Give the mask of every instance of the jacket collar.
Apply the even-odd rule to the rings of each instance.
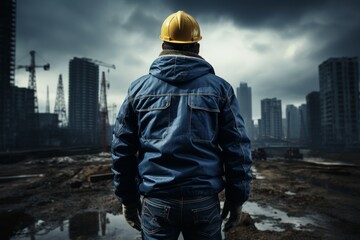
[[[172,55],[178,55],[194,57],[201,59],[204,59],[201,56],[195,53],[187,51],[183,51],[175,50],[166,49],[162,51],[159,55],[159,56]]]

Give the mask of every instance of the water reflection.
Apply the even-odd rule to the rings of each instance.
[[[251,215],[256,221],[255,225],[258,230],[263,231],[267,230],[280,232],[285,230],[284,224],[288,224],[292,225],[293,229],[298,230],[307,230],[311,231],[313,227],[319,227],[322,223],[320,216],[314,215],[308,215],[301,217],[294,217],[290,216],[285,212],[275,208],[268,206],[263,207],[255,202],[246,202],[243,206],[243,210]]]
[[[33,240],[50,239],[69,239],[73,240],[84,239],[122,239],[137,240],[142,238],[139,232],[129,227],[124,218],[123,215],[114,215],[106,212],[90,211],[78,213],[68,220],[60,222],[56,227],[52,227],[51,224],[40,220],[31,224],[27,227],[16,232],[11,239],[29,239]]]
[[[36,220],[32,217],[19,212],[5,213],[0,213],[0,223],[1,228],[0,239],[24,239],[39,240],[43,239],[60,240],[69,239],[73,240],[88,239],[95,239],[99,240],[106,239],[115,239],[140,240],[141,236],[139,232],[129,226],[122,214],[116,215],[101,211],[83,211],[66,220],[58,222],[46,222],[42,220]],[[318,216],[308,215],[301,217],[290,217],[287,213],[269,206],[261,206],[254,202],[246,202],[243,207],[243,211],[249,213],[256,221],[255,225],[258,230],[263,231],[267,230],[280,232],[285,230],[285,225],[290,224],[295,230],[310,230],[314,227],[320,227],[321,221]],[[179,240],[184,239],[180,235]],[[220,206],[223,207],[223,201]],[[225,237],[222,231],[223,239]]]
[[[76,239],[80,237],[85,238],[83,237],[90,238],[95,238],[98,236],[99,230],[99,215],[106,215],[106,213],[90,212],[83,212],[85,213],[78,214],[73,217],[69,220],[69,235],[70,239]],[[105,225],[106,227],[106,222]]]

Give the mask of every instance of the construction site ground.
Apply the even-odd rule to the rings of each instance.
[[[127,225],[121,211],[121,207],[113,193],[113,183],[111,179],[93,178],[93,182],[88,181],[91,176],[110,173],[111,157],[106,153],[81,155],[35,159],[30,158],[14,163],[1,164],[0,177],[0,239],[141,239],[140,234]],[[275,157],[267,160],[254,160],[253,171],[254,178],[252,182],[250,199],[243,206],[242,224],[235,229],[223,234],[224,239],[334,239],[360,239],[360,168],[356,156],[344,158],[339,155],[334,158],[306,157],[301,160],[287,160]]]

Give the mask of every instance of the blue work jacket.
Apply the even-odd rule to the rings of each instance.
[[[129,88],[128,94],[121,107],[113,131],[112,152],[115,193],[119,200],[124,204],[132,203],[138,200],[140,195],[159,197],[192,197],[216,194],[226,187],[226,197],[235,204],[242,204],[249,197],[249,185],[251,178],[251,161],[250,141],[244,127],[244,123],[239,111],[238,101],[230,84],[221,78],[215,75],[213,67],[198,55],[191,56],[175,53],[167,54],[165,50],[151,65],[149,74],[142,77],[133,82]]]

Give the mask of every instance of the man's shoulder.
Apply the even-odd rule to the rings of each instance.
[[[224,87],[226,89],[232,88],[231,84],[226,80],[220,76],[219,76],[215,74],[209,73],[207,76],[208,79],[215,82],[215,83],[220,85]]]
[[[147,75],[144,75],[138,78],[131,83],[129,89],[130,91],[140,87],[142,85],[152,76],[149,74],[145,74]]]
[[[130,85],[128,90],[128,94],[130,98],[133,98],[140,94],[141,95],[142,93],[150,88],[154,87],[153,86],[152,82],[156,81],[152,75],[150,74],[146,74],[133,81]]]

